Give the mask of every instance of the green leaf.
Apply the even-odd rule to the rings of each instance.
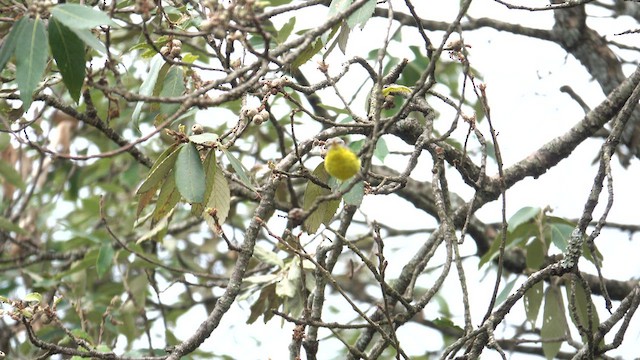
[[[172,209],[163,217],[146,233],[136,241],[136,244],[141,244],[141,243],[154,238],[159,242],[161,242],[161,240],[168,228],[169,220],[174,213],[174,209]]]
[[[159,221],[168,213],[173,209],[180,200],[181,196],[176,186],[175,176],[170,172],[165,179],[160,191],[152,217],[152,221],[151,226],[153,226]]]
[[[170,171],[174,167],[180,148],[175,144],[173,144],[161,154],[152,167],[147,177],[137,190],[136,194],[140,195],[159,185],[162,180],[167,177]]]
[[[205,194],[204,198],[208,203],[208,200],[211,195],[214,183],[214,174],[216,170],[217,163],[216,162],[216,155],[215,150],[211,149],[208,152],[203,162],[203,167],[205,175]],[[194,216],[201,217],[204,215],[205,205],[204,201],[203,203],[193,203],[191,208],[191,212]]]
[[[360,206],[362,202],[364,195],[364,181],[360,181],[354,185],[348,192],[343,195],[343,199],[346,205]],[[340,185],[340,190],[346,188],[349,184],[349,182],[345,182]]]
[[[374,150],[374,156],[377,158],[382,162],[384,162],[384,160],[389,153],[389,150],[387,146],[386,142],[383,138],[379,138],[376,144],[376,148]]]
[[[48,54],[47,33],[42,20],[38,19],[34,20],[29,18],[26,22],[16,45],[15,56],[16,54],[16,79],[20,93],[20,97],[23,102],[23,110],[28,111],[33,99],[33,94],[44,73],[46,66]]]
[[[190,203],[199,203],[204,201],[205,185],[205,177],[203,165],[200,159],[199,153],[194,144],[190,143],[183,146],[178,155],[174,169],[176,185],[181,195]]]
[[[308,234],[312,234],[316,232],[321,224],[328,224],[331,220],[339,207],[340,199],[328,201],[322,202],[316,210],[308,216],[304,223],[304,227]],[[305,211],[309,210],[317,198],[323,196],[331,194],[331,190],[320,186],[310,181],[309,181],[306,188],[303,201],[303,208]],[[326,183],[328,181],[329,177],[324,167],[324,163],[322,161],[315,169],[312,174],[320,180]]]
[[[111,267],[114,254],[115,253],[113,247],[108,243],[104,243],[100,248],[97,260],[96,261],[96,271],[99,278],[103,278],[102,277]]]
[[[204,219],[212,231],[218,233],[218,228],[216,225],[215,219],[209,214],[208,210],[212,210],[215,209],[218,222],[220,226],[225,222],[228,216],[231,202],[230,197],[230,189],[227,181],[221,169],[215,163],[213,174],[207,174],[207,177],[213,177],[212,189],[206,206],[207,208],[204,213]]]
[[[362,29],[369,19],[370,19],[374,12],[377,0],[370,0],[362,6],[357,10],[351,14],[347,20],[347,23],[350,29],[354,29],[358,24]]]
[[[543,264],[544,264],[546,252],[544,247],[545,247],[541,240],[539,238],[535,238],[530,242],[526,246],[526,260],[527,268],[534,270],[534,271],[540,269]]]
[[[29,302],[33,302],[40,303],[42,300],[42,296],[40,293],[36,292],[34,292],[27,294],[23,299],[23,301]]]
[[[68,28],[52,17],[49,22],[49,42],[53,56],[59,69],[65,84],[72,98],[78,103],[82,86],[84,82],[85,72],[85,46],[83,41],[73,32]]]
[[[589,329],[589,317],[591,317],[591,326],[590,330],[592,334],[596,331],[600,322],[599,317],[591,297],[589,297],[580,282],[576,281],[575,286],[575,306],[577,311],[578,319],[575,318],[573,313],[570,311],[570,307],[567,307],[572,321],[577,327],[580,326],[584,329]],[[571,302],[571,286],[567,281],[565,287],[567,298]],[[586,344],[587,340],[585,334],[581,334],[584,343]],[[591,316],[589,316],[589,306],[591,310]]]
[[[298,56],[291,64],[292,69],[296,69],[307,62],[323,48],[323,43],[321,39],[317,39],[315,42],[307,46]]]
[[[78,4],[61,4],[52,8],[51,11],[52,16],[61,23],[72,29],[91,29],[101,25],[118,26],[106,13],[94,9],[90,7]]]
[[[184,77],[183,74],[184,72],[181,66],[172,66],[168,71],[164,80],[160,94],[163,97],[175,97],[183,95],[185,91]],[[180,107],[180,103],[163,103],[159,105],[161,113],[168,117],[168,116],[172,114]]]
[[[276,40],[280,44],[285,42],[291,34],[294,28],[296,21],[296,17],[292,16],[282,27],[277,33]]]
[[[0,48],[0,71],[2,71],[8,61],[14,53],[17,43],[22,40],[21,33],[27,24],[28,17],[23,17],[15,22],[11,28],[10,32],[6,37]]]
[[[98,51],[106,55],[106,47],[90,30],[84,29],[71,29],[85,44]]]
[[[330,18],[342,12],[346,9],[352,4],[353,0],[332,0],[327,14],[327,18]]]
[[[160,54],[157,54],[151,59],[150,68],[145,77],[138,91],[140,95],[148,96],[152,95],[159,74],[162,67],[165,63],[164,60]],[[138,123],[140,119],[140,115],[144,102],[138,102],[132,114],[132,120],[136,123]]]
[[[266,264],[273,265],[283,268],[284,264],[283,260],[279,258],[275,252],[266,249],[260,245],[256,245],[254,248],[253,257],[254,255],[257,259]]]
[[[566,251],[568,240],[575,226],[574,224],[563,222],[555,221],[551,222],[552,218],[547,218],[547,223],[545,228],[546,234],[550,238],[552,243],[562,251]]]
[[[536,217],[540,212],[540,208],[534,207],[523,207],[516,212],[508,221],[508,231],[511,232],[515,230],[519,226],[524,223],[528,222]]]
[[[232,167],[244,185],[255,192],[255,188],[252,184],[247,174],[247,171],[240,161],[232,154],[228,150],[223,147],[220,148],[229,161]]]
[[[189,140],[194,143],[202,145],[206,145],[210,146],[214,144],[218,141],[219,138],[217,134],[213,133],[201,133],[203,134],[198,134],[189,136]]]
[[[0,178],[8,183],[13,185],[24,190],[25,184],[19,172],[11,165],[4,161],[0,161]]]
[[[501,292],[497,296],[495,301],[495,305],[498,306],[504,302],[507,298],[515,285],[518,279],[519,278],[516,277],[507,283],[505,285]]]
[[[544,340],[556,339],[565,337],[567,329],[567,325],[562,298],[561,294],[557,286],[548,286],[545,296],[544,314],[543,323],[541,330],[541,338]],[[542,343],[543,353],[548,360],[553,360],[560,350],[562,342],[560,341],[550,342],[546,341]]]
[[[531,324],[532,328],[535,328],[535,325],[542,302],[543,298],[543,282],[538,282],[525,292],[524,298],[524,302],[525,312],[528,320]]]

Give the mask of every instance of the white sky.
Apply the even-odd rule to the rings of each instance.
[[[466,43],[473,47],[469,50],[471,65],[479,70],[486,83],[494,124],[499,133],[499,141],[506,167],[518,161],[580,120],[583,114],[579,106],[558,88],[569,84],[589,105],[594,106],[604,98],[599,86],[591,79],[584,68],[558,46],[486,29],[464,33]],[[538,179],[526,179],[507,192],[507,215],[511,215],[524,206],[551,207],[557,217],[579,218],[596,170],[592,163],[598,151],[599,141],[591,140],[583,144],[567,159]],[[241,359],[287,359],[292,327],[275,319],[264,327],[259,320],[251,326],[244,326],[248,313],[249,303],[243,302],[234,306],[223,319],[221,325],[205,343],[205,347]],[[628,235],[606,230],[596,242],[604,256],[604,276],[623,280],[640,275],[640,263],[626,254],[640,254],[639,241],[629,241]],[[640,192],[632,190],[640,177],[636,159],[629,169],[622,169],[615,161],[614,166],[615,203],[609,217],[610,222],[638,223],[637,205],[640,201]],[[363,207],[370,220],[378,220],[399,228],[416,228],[416,223],[430,220],[423,213],[414,212],[400,200],[386,197],[366,198]],[[531,12],[510,10],[490,0],[476,0],[468,13],[475,18],[486,16],[531,27],[549,28],[553,21],[551,12]],[[438,350],[442,345],[439,337],[420,327],[412,325],[399,329],[400,342],[410,355],[418,355],[427,350]],[[348,55],[366,56],[373,44],[381,44],[385,21],[370,21],[363,30],[354,30],[349,39]],[[435,20],[452,21],[457,11],[457,1],[414,1],[419,13]],[[495,276],[491,271],[482,286],[471,286],[473,324],[479,324],[490,296],[486,289],[491,288]],[[635,21],[623,17],[613,20],[601,18],[588,20],[590,25],[607,26],[607,36],[637,27]],[[202,308],[191,311],[178,322],[179,338],[187,338],[206,314]],[[637,356],[636,343],[640,329],[636,320],[620,349],[608,354],[626,357]],[[493,202],[479,211],[478,215],[483,221],[494,222],[500,221],[500,202]],[[479,284],[486,272],[477,270],[477,258],[465,262],[469,284]],[[408,239],[387,245],[387,250],[398,249],[398,259],[404,259],[412,254]],[[453,270],[442,294],[458,300],[460,290]],[[309,19],[303,16],[298,19],[296,30],[311,26],[310,21],[325,19],[318,14],[325,10],[317,6]],[[417,179],[430,179],[430,160],[425,158],[414,173]],[[454,175],[449,177],[454,190],[468,199],[471,194]],[[506,323],[519,324],[524,317],[520,304],[506,318]],[[344,60],[336,49],[329,61],[335,71]],[[320,344],[320,358],[328,358],[334,355],[328,348],[329,342]],[[436,319],[438,309],[435,304],[427,307],[426,318]],[[390,274],[398,272],[403,263],[390,259]],[[389,218],[389,208],[401,208],[406,211],[396,218]],[[455,314],[462,314],[459,301],[447,301]],[[469,239],[462,247],[464,253],[473,254],[475,250]],[[601,297],[595,297],[602,319],[606,316]],[[435,45],[441,42],[441,33],[428,33]],[[498,358],[497,353],[485,349],[483,359]],[[393,0],[395,10],[404,10],[403,1]],[[614,38],[618,42],[638,41],[627,36]],[[403,44],[394,46],[394,56],[403,51]],[[353,314],[347,310],[339,316],[342,321]],[[527,359],[532,357],[516,354],[511,359]],[[486,121],[480,126],[488,138]],[[581,270],[594,273],[594,269],[586,265]],[[444,116],[438,120],[447,123],[452,119]],[[313,73],[316,65],[312,64],[306,70]],[[459,325],[463,324],[462,317],[453,319]],[[603,206],[599,206],[595,214],[599,216]],[[332,321],[327,310],[325,320]],[[169,290],[164,296],[172,297]]]

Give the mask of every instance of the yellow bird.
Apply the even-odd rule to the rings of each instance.
[[[338,138],[332,138],[326,142],[325,146],[327,149],[327,153],[325,157],[324,166],[328,174],[342,181],[344,181],[354,176],[360,169],[360,160],[355,153],[345,146],[344,141]]]

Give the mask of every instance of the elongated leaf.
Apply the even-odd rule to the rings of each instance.
[[[254,248],[253,256],[259,260],[266,264],[273,265],[283,268],[284,264],[283,260],[278,257],[277,254],[257,244]]]
[[[316,210],[308,216],[304,223],[304,227],[308,234],[312,234],[317,231],[321,224],[328,224],[332,219],[340,204],[340,200],[331,200],[320,204]],[[303,210],[309,210],[317,198],[326,195],[331,194],[331,190],[322,187],[310,181],[309,181],[306,188],[303,201]],[[328,181],[329,177],[324,167],[324,163],[320,163],[314,170],[312,174],[320,180],[326,183]]]
[[[511,232],[515,230],[518,226],[531,220],[540,213],[540,209],[535,207],[523,207],[516,212],[508,221],[508,231]]]
[[[204,199],[206,200],[201,203],[192,203],[191,212],[194,216],[201,217],[204,215],[205,206],[211,194],[213,188],[214,182],[214,174],[216,170],[216,157],[215,150],[211,149],[207,154],[203,162],[203,166],[205,175],[205,192]]]
[[[194,143],[204,145],[212,145],[217,142],[219,138],[217,134],[211,133],[201,133],[203,134],[198,134],[189,136],[189,140]]]
[[[296,17],[292,16],[282,27],[277,33],[276,41],[279,43],[284,43],[288,38],[291,34],[296,22]]]
[[[100,279],[111,267],[114,254],[114,250],[110,243],[104,243],[100,248],[97,260],[96,261],[96,271]]]
[[[119,26],[105,13],[87,6],[76,4],[61,4],[52,8],[51,11],[52,16],[71,29],[91,29],[100,25]]]
[[[173,215],[174,209],[171,209],[166,215],[159,220],[157,224],[154,226],[146,233],[136,241],[136,244],[141,244],[141,243],[155,238],[160,243],[167,230],[169,222],[169,218]]]
[[[77,35],[68,28],[52,17],[49,22],[49,42],[53,56],[63,77],[63,80],[72,98],[78,103],[85,75],[85,44]]]
[[[362,202],[364,195],[364,182],[360,181],[354,185],[348,192],[343,195],[343,199],[345,204],[349,205],[360,206]],[[340,189],[342,189],[349,185],[349,182],[345,182],[341,184]]]
[[[181,196],[176,186],[175,179],[172,173],[169,173],[161,187],[157,202],[152,217],[152,221],[151,226],[153,226],[164,217],[167,213],[173,209],[180,200]]]
[[[503,303],[507,298],[515,285],[517,280],[518,280],[516,276],[515,278],[505,284],[503,289],[501,291],[496,298],[495,303],[496,307]]]
[[[25,185],[21,176],[15,168],[4,161],[0,161],[0,179],[21,189],[24,189]]]
[[[531,324],[534,329],[535,325],[537,319],[542,302],[544,293],[543,290],[543,282],[538,282],[525,293],[524,298],[524,302],[525,312],[528,320]]]
[[[27,111],[32,103],[33,93],[42,77],[46,66],[48,52],[47,35],[43,22],[39,19],[34,20],[29,18],[25,20],[24,29],[19,33],[20,37],[16,46],[16,78],[20,92],[20,96],[23,103],[23,110]]]
[[[571,224],[569,224],[558,222],[548,222],[546,225],[546,235],[551,238],[552,243],[562,251],[564,252],[566,249],[568,244],[568,240],[575,226]]]
[[[161,154],[152,167],[145,181],[141,184],[136,193],[138,194],[142,194],[158,186],[163,179],[167,177],[170,171],[174,167],[180,148],[174,143]]]
[[[106,47],[90,30],[84,29],[71,29],[85,44],[98,51],[106,55]]]
[[[323,43],[321,39],[317,39],[314,43],[306,47],[295,60],[291,64],[291,68],[295,69],[304,64],[308,61],[322,49]]]
[[[197,149],[194,144],[190,143],[185,145],[181,148],[177,158],[174,170],[175,174],[176,185],[181,195],[190,203],[199,203],[204,201],[205,185],[205,176],[203,166]]]
[[[374,12],[377,0],[370,0],[362,6],[357,10],[351,14],[347,20],[347,23],[350,29],[354,29],[358,24],[362,29],[369,19],[370,19]]]
[[[8,61],[14,53],[16,45],[21,38],[21,33],[26,26],[28,17],[23,17],[14,23],[9,33],[2,44],[0,48],[0,71],[2,71]]]
[[[597,330],[599,323],[599,317],[591,297],[588,297],[587,293],[579,281],[575,283],[575,305],[577,312],[578,318],[576,319],[568,308],[572,322],[576,325],[576,327],[580,326],[584,329],[589,329],[589,317],[591,317],[591,326],[590,330],[592,333]],[[571,285],[567,283],[565,287],[568,300],[571,299]],[[584,343],[586,344],[587,340],[585,334],[581,334]],[[589,307],[591,311],[589,315]]]
[[[220,226],[225,222],[228,216],[230,208],[230,189],[227,181],[221,169],[216,164],[213,174],[207,174],[208,177],[213,175],[213,183],[212,188],[206,207],[211,209],[215,209],[218,222]],[[215,220],[205,209],[204,216],[205,220],[212,231],[219,232]]]
[[[566,336],[567,326],[565,311],[561,294],[557,286],[549,286],[545,294],[544,317],[543,324],[541,330],[541,338],[544,340],[557,339]],[[549,360],[554,359],[560,349],[562,342],[560,341],[556,341],[554,342],[543,342],[542,346],[545,357]]]
[[[157,54],[151,59],[150,68],[139,90],[140,95],[148,96],[152,94],[161,69],[165,62],[160,54]],[[140,115],[144,102],[138,102],[132,114],[132,120],[137,124],[140,119]]]
[[[353,0],[332,0],[327,14],[327,18],[330,18],[342,12],[346,9],[352,4]]]
[[[242,182],[246,186],[250,189],[256,191],[250,180],[247,174],[247,171],[240,161],[232,154],[228,150],[223,147],[220,147],[223,152],[229,161],[232,167]]]
[[[182,67],[178,66],[171,66],[167,73],[162,85],[162,89],[159,94],[164,97],[176,97],[182,95],[185,90],[183,71]],[[180,104],[176,103],[164,103],[159,105],[161,113],[168,117],[179,108]]]
[[[146,216],[142,219],[139,220],[138,218],[144,209],[151,201],[154,197],[157,190],[159,186],[158,183],[145,192],[140,193],[138,199],[138,204],[136,214],[136,223],[134,224],[134,228],[145,222],[148,217]]]

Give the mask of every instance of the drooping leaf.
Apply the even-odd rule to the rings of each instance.
[[[541,338],[544,340],[548,340],[561,338],[566,335],[567,325],[565,314],[565,310],[562,297],[560,291],[556,285],[548,286],[545,296],[544,304],[543,324],[541,330]],[[554,359],[560,349],[562,342],[558,341],[551,342],[549,341],[542,342],[543,353],[548,360]]]
[[[277,33],[276,41],[279,43],[284,43],[288,38],[291,34],[294,28],[296,21],[296,17],[290,17],[290,18],[282,27]]]
[[[150,68],[145,77],[140,87],[139,92],[140,95],[149,96],[151,95],[158,79],[158,75],[163,65],[165,65],[164,60],[160,54],[157,54],[151,59]],[[137,124],[140,119],[140,115],[144,102],[138,102],[132,114],[132,120]]]
[[[353,1],[354,0],[332,0],[330,5],[329,6],[329,10],[327,14],[327,18],[330,18],[342,12],[350,6]]]
[[[576,319],[570,309],[570,305],[568,308],[571,320],[577,327],[581,327],[584,329],[589,329],[589,317],[591,321],[591,325],[590,330],[592,335],[596,330],[600,322],[599,317],[592,299],[588,295],[581,283],[576,280],[575,289],[575,293],[574,297],[575,301],[575,307],[577,312],[578,318]],[[571,302],[571,296],[572,286],[566,283],[565,287],[567,298]],[[587,340],[585,334],[581,334],[584,343],[586,344]]]
[[[2,71],[8,61],[14,53],[17,44],[22,38],[21,33],[27,24],[28,17],[23,17],[15,22],[11,28],[10,32],[6,37],[0,48],[0,71]]]
[[[356,26],[360,26],[360,28],[363,28],[367,21],[370,19],[374,12],[377,0],[370,0],[365,4],[363,5],[349,16],[347,20],[347,23],[350,29],[354,29]]]
[[[51,11],[52,16],[71,29],[91,29],[101,25],[118,26],[110,17],[103,12],[84,5],[76,4],[60,4],[52,8]]]
[[[364,181],[360,181],[354,185],[348,192],[343,195],[343,199],[346,205],[360,206],[362,202],[364,195]],[[346,188],[349,184],[349,182],[345,182],[341,184],[340,189]]]
[[[306,47],[291,64],[291,68],[295,69],[299,67],[307,62],[323,48],[323,43],[321,39],[317,39],[316,41]]]
[[[385,159],[388,154],[389,154],[389,150],[387,146],[386,142],[382,137],[380,138],[379,138],[376,144],[376,147],[374,151],[374,156],[380,160],[383,163]]]
[[[160,92],[160,96],[165,97],[176,97],[182,95],[185,90],[183,71],[182,67],[178,66],[171,66],[167,73],[162,85],[162,89]],[[178,109],[180,105],[179,103],[162,103],[160,106],[160,112],[168,117]]]
[[[166,178],[170,171],[174,167],[180,148],[177,144],[173,144],[163,152],[158,158],[152,167],[147,177],[135,193],[140,195],[158,186],[163,179]]]
[[[111,267],[114,254],[115,253],[113,247],[108,243],[104,243],[100,248],[96,262],[96,271],[100,279]]]
[[[545,246],[539,238],[534,238],[530,243],[526,245],[526,260],[527,268],[534,270],[538,270],[544,264],[546,253]]]
[[[181,195],[190,203],[199,203],[204,201],[205,185],[205,177],[203,165],[200,159],[199,153],[194,144],[190,143],[182,146],[179,152],[174,169],[176,185]]]
[[[171,172],[170,172],[165,179],[164,183],[162,184],[156,205],[152,217],[152,226],[153,226],[164,217],[167,213],[173,209],[180,200],[181,196],[176,186],[175,178]]]
[[[85,72],[85,44],[77,35],[68,28],[52,17],[49,22],[49,43],[51,47],[52,54],[57,64],[65,84],[72,98],[78,103],[82,86],[84,82]]]
[[[498,306],[504,302],[510,294],[518,279],[517,277],[513,277],[515,278],[511,280],[505,284],[503,289],[501,291],[496,298],[495,303],[496,306]]]
[[[525,312],[528,320],[533,328],[535,328],[535,323],[537,319],[542,302],[544,293],[543,290],[543,282],[538,282],[525,292],[524,298],[524,302]]]
[[[47,32],[41,19],[25,19],[24,28],[19,32],[20,37],[16,46],[15,52],[16,58],[16,78],[24,111],[28,111],[33,99],[33,94],[44,73],[48,55]]]
[[[272,251],[266,249],[259,245],[255,245],[253,255],[259,260],[266,264],[273,265],[283,268],[284,264],[283,260],[278,257],[277,254]]]
[[[321,224],[327,224],[330,222],[338,208],[340,203],[339,199],[335,200],[327,201],[321,203],[315,211],[308,216],[304,223],[304,227],[308,234],[312,234],[317,231]],[[317,198],[323,196],[331,194],[331,190],[320,186],[310,181],[309,181],[306,188],[303,201],[303,208],[305,211],[309,210]],[[324,163],[320,163],[314,170],[312,174],[320,180],[326,183],[329,178],[329,176],[324,167]]]
[[[244,185],[250,189],[256,191],[252,183],[247,174],[248,172],[242,163],[231,153],[226,149],[224,147],[220,147],[220,148],[229,161],[232,167]]]
[[[161,242],[162,238],[166,232],[168,227],[169,221],[174,212],[174,209],[172,209],[163,217],[147,232],[136,241],[136,244],[140,244],[144,242],[155,238],[157,242]]]
[[[547,218],[546,230],[547,230],[546,234],[550,238],[552,243],[562,251],[564,252],[566,249],[568,244],[568,240],[575,226],[576,225],[560,222],[548,221],[551,219]]]
[[[198,134],[189,136],[189,140],[194,143],[202,145],[211,145],[215,144],[218,140],[219,138],[217,134],[213,133],[201,133],[203,134]]]
[[[212,231],[218,233],[218,227],[214,218],[208,213],[207,209],[215,210],[217,219],[220,226],[225,222],[228,216],[231,204],[230,193],[230,189],[227,181],[221,169],[216,164],[213,174],[207,174],[207,176],[213,176],[213,181],[212,188],[206,207],[204,214],[204,219]]]
[[[194,216],[201,217],[204,215],[205,206],[211,194],[213,188],[214,182],[214,173],[216,170],[217,163],[216,162],[216,155],[215,150],[211,149],[207,154],[203,162],[203,167],[205,175],[205,192],[204,199],[206,200],[201,203],[192,203],[191,212]]]
[[[77,36],[87,45],[103,54],[106,54],[106,47],[90,30],[84,29],[72,29],[76,36]]]
[[[511,232],[515,230],[518,226],[531,220],[540,213],[540,209],[535,207],[523,207],[516,212],[508,221],[508,231]]]

